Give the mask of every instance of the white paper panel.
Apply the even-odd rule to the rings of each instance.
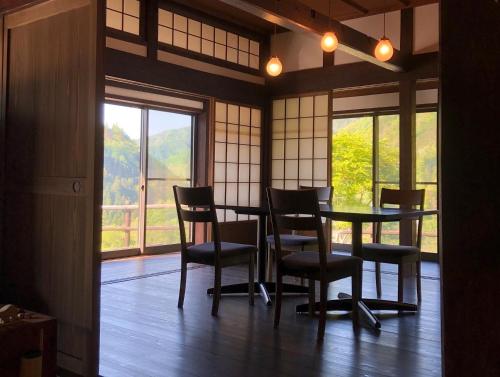
[[[236,105],[229,104],[228,107],[228,123],[238,124],[239,122],[239,107]]]
[[[186,49],[187,47],[187,34],[176,30],[174,30],[173,37],[173,44],[178,47]]]
[[[217,28],[215,28],[215,42],[221,44],[225,45],[226,43],[226,33],[224,30]]]
[[[311,138],[313,137],[314,125],[314,119],[310,117],[308,118],[300,118],[299,130],[300,130],[299,134],[300,138]]]
[[[225,184],[223,183],[215,183],[214,186],[214,202],[217,204],[224,204],[225,194]]]
[[[214,46],[213,42],[202,39],[202,53],[206,55],[213,56],[214,54]]]
[[[215,109],[216,117],[216,121],[219,122],[226,122],[226,106],[228,106],[224,103],[218,102],[216,102],[216,111]]]
[[[238,52],[236,49],[230,48],[228,46],[227,51],[227,60],[231,62],[236,63],[238,62]]]
[[[285,186],[284,188],[288,190],[297,190],[298,188],[298,182],[295,180],[286,180],[285,182]]]
[[[190,35],[188,35],[188,49],[195,52],[201,52],[201,39],[198,37]]]
[[[253,182],[260,182],[260,165],[250,165],[250,181]]]
[[[254,145],[260,145],[261,143],[261,129],[259,128],[252,127],[251,130],[251,144]]]
[[[124,0],[124,13],[134,16],[138,18],[140,15],[140,4],[138,0]]]
[[[139,35],[139,19],[137,18],[126,15],[124,15],[123,18],[123,31],[127,32],[132,34]]]
[[[254,55],[250,55],[249,58],[249,66],[254,69],[259,69],[259,57],[258,57]]]
[[[215,141],[221,142],[225,142],[226,140],[226,124],[224,123],[217,122],[215,126]]]
[[[299,186],[302,187],[313,187],[313,181],[311,180],[299,180]]]
[[[272,143],[272,158],[275,159],[284,159],[284,140],[273,140]]]
[[[191,34],[195,36],[201,37],[201,23],[198,21],[191,19],[189,19],[188,22],[188,30],[189,34]]]
[[[207,40],[212,41],[214,40],[214,27],[211,26],[206,24],[202,24],[202,37]]]
[[[237,182],[238,180],[238,164],[234,163],[228,163],[226,166],[227,175],[226,180],[228,182]]]
[[[284,119],[285,117],[285,100],[283,99],[281,100],[274,100],[273,103],[273,119]]]
[[[122,4],[122,0],[107,0],[106,3],[106,7],[117,11],[121,12],[123,11]]]
[[[158,12],[158,23],[169,28],[172,28],[173,24],[172,25],[172,20],[173,16],[171,12],[168,11],[163,9],[159,9]]]
[[[325,180],[316,180],[313,182],[313,186],[316,187],[326,187],[328,186],[328,182]]]
[[[327,178],[328,171],[327,160],[325,159],[315,159],[313,165],[314,163],[314,179],[317,180],[326,180]]]
[[[273,127],[272,131],[273,135],[273,139],[284,139],[285,135],[285,121],[283,120],[274,120],[273,123]]]
[[[261,127],[261,110],[252,108],[251,111],[251,126],[254,127]]]
[[[285,160],[285,179],[297,179],[298,177],[298,160]]]
[[[239,143],[242,144],[250,144],[250,127],[242,126],[240,126],[239,131]]]
[[[254,41],[250,41],[250,53],[254,55],[259,56],[259,43]]]
[[[232,221],[236,221],[237,220],[237,216],[234,211],[232,211],[228,210],[227,212],[226,210],[226,221],[228,222]],[[233,204],[231,205],[235,205],[237,204]]]
[[[226,204],[229,205],[237,205],[237,199],[238,187],[237,183],[228,183],[226,186]]]
[[[241,182],[238,186],[238,205],[243,206],[248,206],[249,204],[249,186],[248,182],[243,184]]]
[[[328,114],[328,106],[329,108],[328,99],[328,95],[318,95],[320,96],[315,96],[314,115],[317,116],[327,116]]]
[[[245,163],[240,163],[239,166],[239,174],[238,172],[239,178],[239,182],[250,182],[250,165]]]
[[[299,152],[300,156],[299,156],[301,159],[306,158],[313,158],[313,139],[300,139],[299,148]]]
[[[312,179],[313,160],[311,159],[301,159],[299,162],[299,179]]]
[[[183,16],[176,14],[174,14],[174,29],[187,33],[187,18]]]
[[[299,99],[297,98],[289,98],[287,99],[286,100],[286,118],[298,118],[299,114]]]
[[[218,222],[224,222],[225,210],[221,209],[216,209],[216,213]],[[220,203],[218,204],[222,204],[224,203]]]
[[[237,163],[238,161],[238,145],[236,144],[227,144],[227,161],[229,162],[233,162]]]
[[[314,157],[317,158],[322,158],[326,159],[328,155],[328,142],[327,138],[315,138],[314,141]]]
[[[249,52],[249,41],[247,38],[240,36],[239,35],[238,42],[239,50],[246,52]]]
[[[226,47],[223,45],[218,44],[216,43],[215,45],[214,56],[219,59],[226,59]]]
[[[226,165],[225,163],[221,163],[215,162],[214,165],[214,181],[217,182],[224,182],[226,178],[225,177]]]
[[[249,64],[249,54],[246,52],[239,51],[238,54],[238,64],[245,66],[248,66]]]
[[[162,26],[159,26],[158,33],[158,41],[162,43],[171,44],[173,43],[172,36],[172,29],[167,28]]]
[[[399,93],[387,93],[370,95],[351,97],[340,98],[336,98],[332,100],[333,104],[333,111],[337,112],[342,111],[377,108],[390,107],[399,107]]]
[[[238,47],[238,37],[236,34],[228,32],[227,35],[227,46],[237,49]]]
[[[250,124],[250,108],[242,106],[240,106],[240,116],[239,121],[240,125],[244,125],[249,126]]]
[[[282,180],[272,180],[272,188],[283,189],[284,187],[284,181]]]
[[[260,164],[260,147],[258,146],[251,146],[251,163],[256,164]]]
[[[252,183],[251,185],[250,183],[250,206],[259,206],[260,204],[260,184],[256,183]]]
[[[240,145],[239,148],[239,162],[242,163],[249,163],[250,161],[250,146],[246,145]]]
[[[288,159],[298,159],[298,139],[287,139],[285,143],[285,158]]]
[[[299,134],[299,128],[298,119],[287,119],[286,122],[286,132],[285,137],[288,138],[298,138]]]
[[[238,143],[238,136],[239,138],[238,131],[238,125],[236,124],[228,123],[227,126],[227,142],[230,143]]]
[[[284,177],[284,160],[272,160],[272,179],[283,179]]]
[[[120,30],[122,29],[122,14],[118,12],[116,12],[112,10],[107,9],[106,12],[106,26],[112,28]]]
[[[326,117],[316,117],[314,120],[314,137],[327,137],[328,135],[328,118]]]
[[[310,117],[314,115],[313,111],[314,109],[314,99],[311,95],[310,97],[301,97],[300,100],[300,117]]]
[[[217,142],[215,144],[215,152],[214,157],[215,161],[220,162],[225,162],[226,160],[226,144]]]

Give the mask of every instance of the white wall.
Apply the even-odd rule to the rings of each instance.
[[[271,55],[278,55],[283,64],[283,71],[287,72],[313,68],[322,67],[323,63],[323,53],[320,46],[321,36],[309,33],[287,32],[276,34],[271,39]]]

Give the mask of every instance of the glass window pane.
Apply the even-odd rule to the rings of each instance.
[[[178,223],[172,189],[172,185],[191,186],[192,117],[188,115],[155,110],[148,110],[148,144],[147,156],[148,160],[147,181],[146,224],[146,246],[164,244],[175,244],[180,242]]]
[[[399,182],[399,115],[386,115],[378,117],[378,125],[379,129],[378,136],[378,181],[383,182]]]
[[[416,118],[416,178],[417,182],[437,182],[437,112],[428,112],[426,113],[417,113]]]
[[[104,118],[105,127],[104,132],[104,162],[101,251],[106,251],[127,248],[138,247],[139,224],[140,168],[140,145],[141,123],[141,110],[137,108],[106,104]]]

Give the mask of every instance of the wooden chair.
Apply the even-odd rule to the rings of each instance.
[[[318,240],[316,237],[303,234],[297,234],[294,231],[290,234],[281,234],[280,237],[282,249],[290,252],[299,251],[304,251],[306,247],[316,247]],[[325,187],[317,187],[299,186],[300,190],[314,189],[317,193],[319,203],[324,204],[331,204],[333,193],[333,187],[329,186]],[[266,273],[268,282],[272,280],[273,250],[275,247],[274,235],[271,234],[267,236],[268,249],[267,250],[267,269]],[[326,222],[327,229],[331,223],[328,219]],[[330,236],[326,237],[330,242]]]
[[[327,305],[327,293],[328,283],[334,281],[348,277],[352,277],[353,316],[353,324],[356,328],[358,324],[358,303],[361,297],[362,275],[362,259],[350,256],[333,255],[327,250],[325,240],[318,199],[317,190],[313,189],[301,190],[283,190],[268,188],[267,193],[275,242],[276,258],[276,291],[274,325],[275,329],[279,325],[283,288],[283,276],[291,276],[309,279],[309,313],[313,316],[315,301],[315,280],[320,282],[320,313],[317,337],[318,341],[323,340],[325,329]],[[302,231],[315,231],[317,240],[318,251],[303,251],[284,255],[280,234],[281,230]]]
[[[375,262],[375,270],[377,297],[381,298],[381,282],[380,263],[398,264],[398,301],[403,303],[403,285],[402,266],[406,263],[416,263],[417,293],[418,302],[421,302],[421,251],[420,251],[422,236],[422,216],[418,216],[412,220],[418,220],[417,234],[415,246],[391,245],[381,243],[382,223],[375,223],[375,243],[364,244],[362,248],[362,259]],[[380,207],[383,208],[388,205],[398,205],[402,208],[412,208],[416,207],[420,210],[424,210],[425,190],[398,190],[382,188],[380,202]]]
[[[195,263],[214,266],[215,271],[212,315],[217,315],[221,292],[221,271],[223,267],[246,263],[249,267],[249,301],[252,306],[254,302],[254,262],[257,249],[255,245],[221,242],[213,195],[212,187],[202,187],[190,188],[173,186],[175,200],[180,231],[181,245],[181,276],[178,307],[182,309],[185,295],[187,268],[187,263]],[[201,223],[211,224],[213,242],[190,245],[186,242],[186,235],[184,222]]]

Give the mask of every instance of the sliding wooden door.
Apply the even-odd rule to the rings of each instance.
[[[97,35],[101,10],[97,0],[51,0],[4,16],[3,94],[6,99],[3,109],[5,118],[2,154],[5,177],[2,248],[2,269],[9,301],[30,309],[56,316],[58,321],[58,366],[85,376],[97,374],[99,289],[100,188],[102,176],[100,109],[103,93],[100,57],[101,44]]]

